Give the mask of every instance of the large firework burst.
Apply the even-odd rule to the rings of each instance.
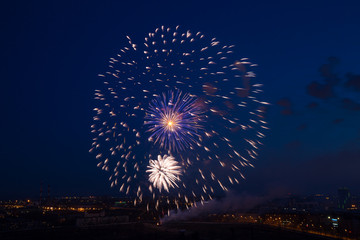
[[[168,154],[175,158],[182,170],[186,172],[176,188],[169,188],[169,193],[188,202],[202,201],[221,191],[227,191],[230,185],[238,183],[243,177],[242,168],[253,167],[252,161],[257,158],[257,151],[265,135],[263,130],[267,129],[264,114],[267,103],[259,99],[262,85],[256,82],[255,75],[252,69],[257,65],[252,63],[246,58],[240,58],[234,53],[235,45],[224,45],[214,38],[208,38],[200,32],[182,31],[177,27],[173,29],[162,26],[149,34],[141,44],[136,44],[128,37],[128,45],[120,50],[118,55],[110,59],[108,72],[99,75],[103,81],[102,87],[94,91],[96,102],[94,121],[91,127],[94,135],[90,152],[95,153],[99,167],[110,173],[111,186],[118,186],[119,190],[134,197],[136,202],[142,201],[147,192],[156,200],[159,192],[158,188],[152,189],[152,184],[147,177],[146,170],[150,160],[155,156]],[[154,205],[159,207],[159,201]]]

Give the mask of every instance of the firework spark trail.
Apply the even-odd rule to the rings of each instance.
[[[95,91],[96,106],[91,129],[93,140],[90,152],[94,153],[101,169],[110,173],[111,186],[117,186],[120,191],[134,197],[137,202],[141,202],[144,194],[151,192],[154,199],[159,191],[151,190],[151,184],[147,178],[146,169],[153,156],[173,155],[189,177],[183,177],[177,188],[172,188],[168,191],[187,202],[192,202],[211,198],[217,191],[227,191],[232,184],[238,184],[243,177],[242,168],[253,167],[252,163],[258,156],[258,150],[268,128],[264,116],[267,103],[259,98],[262,92],[262,85],[256,82],[252,63],[246,58],[239,59],[234,52],[235,47],[231,45],[224,45],[214,38],[207,38],[201,32],[181,31],[179,27],[172,29],[162,26],[149,33],[142,44],[136,44],[128,37],[128,45],[121,49],[116,57],[110,58],[108,72],[98,75],[103,81],[103,86]],[[177,112],[182,114],[183,119],[189,120],[181,126],[188,127],[187,131],[180,131],[176,127],[180,126]],[[194,110],[193,115],[185,113],[184,107]],[[175,132],[169,137],[169,132]],[[175,103],[169,104],[169,100]]]

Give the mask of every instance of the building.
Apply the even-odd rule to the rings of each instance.
[[[338,208],[344,210],[345,210],[351,207],[351,198],[350,191],[346,188],[339,188],[338,191]]]

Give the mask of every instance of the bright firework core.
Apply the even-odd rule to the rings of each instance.
[[[180,114],[174,113],[171,115],[165,115],[163,121],[163,126],[164,130],[168,131],[168,132],[180,130],[181,128],[181,119],[178,119],[182,116],[178,115]]]
[[[188,94],[183,94],[179,91],[175,92],[169,91],[168,93],[164,93],[156,98],[150,103],[148,111],[146,112],[145,123],[148,127],[148,130],[151,134],[149,140],[159,144],[161,148],[164,148],[170,151],[178,151],[190,146],[198,141],[201,132],[203,128],[199,123],[202,121],[202,113],[199,106],[196,103],[196,98],[192,97]]]

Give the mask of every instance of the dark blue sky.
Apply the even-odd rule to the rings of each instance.
[[[272,103],[268,113],[268,118],[271,128],[255,169],[249,169],[246,173],[248,180],[239,185],[238,190],[262,194],[277,190],[298,193],[335,192],[338,187],[347,186],[355,193],[359,193],[360,177],[358,173],[360,166],[360,76],[360,3],[356,1],[198,1],[80,1],[32,1],[10,1],[0,5],[1,33],[1,137],[0,198],[37,196],[41,180],[45,185],[50,184],[54,195],[114,194],[118,191],[110,189],[106,175],[97,168],[95,158],[87,152],[91,143],[90,129],[93,101],[93,91],[100,83],[97,74],[106,71],[108,58],[112,57],[126,42],[125,35],[131,35],[134,41],[140,42],[146,33],[161,25],[172,26],[178,25],[216,37],[222,42],[237,45],[242,57],[248,57],[259,65],[257,73],[259,81],[265,84],[265,99]]]

